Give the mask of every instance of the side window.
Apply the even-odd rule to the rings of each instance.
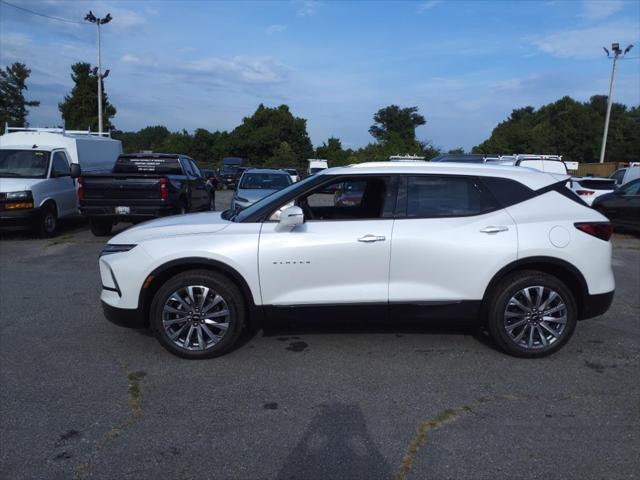
[[[503,208],[516,204],[529,199],[534,196],[533,190],[517,181],[506,178],[496,177],[480,177],[479,179],[497,200]]]
[[[64,153],[57,151],[59,152],[54,152],[52,164],[52,177],[69,176],[70,172],[69,164]]]
[[[189,161],[190,165],[191,164],[192,171],[193,171],[195,176],[202,177],[203,177],[202,173],[194,161],[190,160]]]
[[[184,158],[180,158],[180,161],[183,167],[184,173],[189,176],[195,176],[195,174],[193,171],[192,166],[188,159]]]
[[[390,184],[390,177],[366,176],[360,176],[349,178],[340,178],[330,183],[316,188],[302,197],[297,199],[295,203],[303,209],[306,220],[351,220],[362,219],[391,218],[395,199]]]
[[[631,182],[623,186],[621,189],[625,195],[631,196],[635,196],[640,195],[640,180],[636,180],[636,181]]]
[[[406,216],[410,218],[433,218],[477,215],[500,208],[495,199],[485,190],[477,179],[469,177],[443,176],[415,176],[407,178],[407,203]]]
[[[614,174],[609,178],[613,178],[615,180],[616,184],[621,184],[622,181],[624,177],[625,171],[625,169],[621,169],[614,172]]]

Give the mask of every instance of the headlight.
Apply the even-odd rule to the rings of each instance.
[[[32,195],[31,191],[17,191],[15,192],[10,192],[6,193],[6,199],[9,200],[28,200],[32,199]]]
[[[100,254],[100,258],[102,256],[130,251],[132,249],[137,245],[134,244],[107,244],[102,250]]]

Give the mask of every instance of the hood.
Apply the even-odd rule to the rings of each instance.
[[[277,191],[276,189],[237,189],[237,196],[245,199],[252,203],[256,202],[261,199]]]
[[[232,222],[222,219],[221,212],[204,212],[184,215],[177,215],[151,220],[130,228],[113,237],[108,243],[113,244],[134,244],[141,241],[164,237],[169,237],[196,234],[208,234],[217,232],[227,227]]]
[[[31,190],[33,185],[47,180],[43,178],[8,178],[2,177],[0,180],[0,192],[4,193],[9,192]]]

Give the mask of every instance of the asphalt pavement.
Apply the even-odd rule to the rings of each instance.
[[[472,330],[417,325],[398,318],[393,325],[293,323],[267,325],[243,339],[242,345],[226,356],[206,361],[185,361],[166,352],[148,332],[125,329],[108,323],[101,314],[97,256],[106,239],[93,237],[83,222],[71,222],[52,240],[37,239],[27,234],[7,234],[0,243],[0,477],[8,479],[289,479],[540,479],[628,479],[640,476],[640,239],[619,233],[613,237],[617,289],[613,307],[606,315],[580,323],[570,344],[553,356],[538,360],[517,359],[504,355]],[[219,208],[228,206],[230,192],[218,192]]]

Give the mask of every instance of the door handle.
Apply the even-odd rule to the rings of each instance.
[[[383,236],[378,236],[370,234],[368,234],[364,236],[359,238],[358,239],[359,242],[370,243],[381,241],[385,241],[387,237]]]
[[[501,232],[507,231],[510,229],[506,226],[488,226],[480,230],[480,232],[490,234],[495,234]]]

